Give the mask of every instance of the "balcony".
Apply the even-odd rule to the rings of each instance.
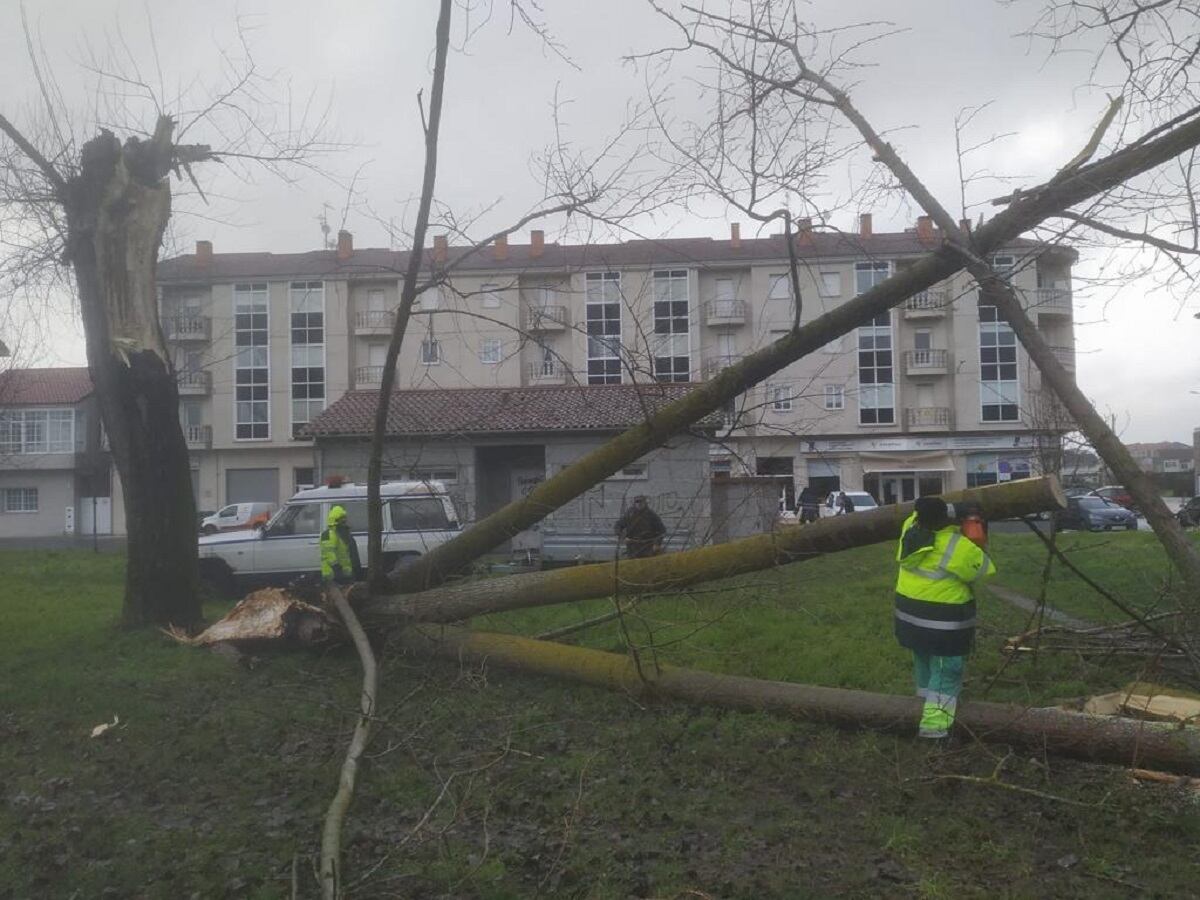
[[[745,324],[746,316],[746,305],[744,301],[733,299],[723,299],[708,302],[705,306],[705,321],[708,326],[718,327],[739,326]]]
[[[212,445],[212,427],[209,425],[184,425],[184,431],[186,443],[189,450],[201,450],[210,449]]]
[[[380,365],[376,366],[360,366],[355,368],[354,373],[354,384],[356,389],[361,389],[378,388],[381,382],[383,366]]]
[[[941,316],[945,314],[950,304],[950,292],[943,290],[926,290],[913,295],[904,303],[905,317],[909,319],[928,318]]]
[[[951,358],[948,350],[938,349],[918,349],[905,351],[904,356],[906,374],[913,377],[945,375],[949,373]]]
[[[526,330],[530,332],[548,332],[565,330],[569,323],[568,312],[565,306],[543,306],[528,308],[526,315]]]
[[[362,336],[390,335],[392,331],[394,322],[394,310],[361,310],[355,313],[354,325],[355,335]]]
[[[1073,302],[1072,293],[1069,289],[1057,288],[1037,288],[1031,297],[1030,310],[1041,316],[1053,316],[1070,317],[1073,312]]]
[[[724,369],[741,362],[744,357],[738,354],[715,357],[706,361],[703,366],[704,378],[707,380],[713,378]]]
[[[179,396],[207,396],[211,390],[211,372],[202,370],[200,371],[179,371],[176,376]]]
[[[953,425],[952,409],[941,407],[910,407],[905,410],[905,431],[939,431],[951,429]]]
[[[162,318],[162,324],[164,336],[167,341],[178,342],[208,342],[211,338],[211,320],[208,316],[192,315],[182,315]]]
[[[528,385],[561,385],[567,382],[569,373],[568,369],[560,361],[542,361],[528,364],[527,369]]]

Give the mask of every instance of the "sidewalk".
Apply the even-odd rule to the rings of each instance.
[[[0,538],[0,550],[64,550],[97,551],[103,553],[124,553],[126,548],[126,536],[103,535],[95,537],[88,535],[57,535],[59,536],[16,538]]]

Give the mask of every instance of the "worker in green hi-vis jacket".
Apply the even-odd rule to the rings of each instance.
[[[926,738],[944,738],[950,733],[963,678],[966,656],[973,647],[976,623],[976,602],[972,588],[997,571],[983,547],[967,537],[950,520],[947,504],[939,497],[928,496],[917,499],[914,512],[904,524],[897,549],[899,566],[894,605],[894,632],[899,643],[913,653],[917,694],[925,699],[918,734]]]

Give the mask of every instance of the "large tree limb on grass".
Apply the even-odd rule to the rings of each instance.
[[[407,567],[396,580],[396,588],[403,593],[431,588],[514,535],[536,523],[595,484],[649,452],[779,370],[964,268],[964,260],[950,247],[941,247],[869,290],[726,369],[644,423],[635,426],[538,485],[528,495],[508,505]],[[1026,194],[974,233],[972,246],[978,255],[987,255],[1052,216],[1158,166],[1200,144],[1200,121],[1191,121],[1148,141],[1116,152]]]
[[[680,699],[688,702],[753,711],[766,711],[813,722],[914,736],[921,714],[922,698],[756,679],[666,665],[638,667],[629,656],[510,635],[473,632],[459,627],[426,627],[407,629],[402,640],[409,649],[460,660],[495,664],[530,673],[551,676],[639,696]],[[979,740],[1016,745],[1085,760],[1151,768],[1190,775],[1200,774],[1200,731],[1166,724],[1087,715],[1050,708],[1033,708],[976,701],[961,702],[955,717],[955,731]]]
[[[852,515],[828,518],[802,526],[785,526],[775,531],[725,543],[650,558],[622,560],[618,569],[615,563],[587,565],[444,586],[414,595],[374,599],[363,612],[374,623],[385,627],[415,622],[457,622],[482,614],[612,596],[618,582],[623,593],[660,594],[727,577],[758,571],[831,552],[896,539],[914,504],[908,502]],[[1064,508],[1065,499],[1054,476],[1047,476],[945,494],[948,503],[978,502],[987,519],[1011,518]]]

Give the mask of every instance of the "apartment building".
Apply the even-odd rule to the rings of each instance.
[[[799,324],[806,324],[937,248],[942,237],[926,217],[904,233],[875,233],[866,214],[853,233],[817,233],[802,222],[795,249],[802,264],[798,299],[787,276],[788,249],[782,236],[746,239],[734,224],[727,239],[675,239],[582,245],[551,244],[536,230],[527,245],[499,241],[484,249],[452,247],[435,237],[428,270],[449,273],[447,282],[420,295],[399,361],[397,388],[415,390],[703,381]],[[713,475],[770,474],[821,490],[866,488],[885,503],[949,489],[1025,477],[1036,470],[1038,445],[1063,431],[1024,352],[991,307],[980,307],[973,283],[960,274],[781,371],[725,409],[725,425],[709,448]],[[193,452],[198,501],[203,509],[242,499],[278,499],[320,476],[304,426],[346,391],[377,389],[407,254],[382,249],[356,249],[345,231],[333,250],[293,254],[217,254],[209,241],[159,267],[164,327],[180,372],[181,414]],[[1068,370],[1074,366],[1070,249],[1017,240],[993,256]]]
[[[1125,445],[1130,453],[1144,471],[1152,473],[1175,473],[1192,471],[1194,466],[1192,446],[1183,442],[1171,441],[1145,443],[1132,443]]]
[[[16,368],[0,373],[0,537],[16,538],[124,533],[123,509],[110,454],[104,445],[99,412],[87,367],[64,368]]]

